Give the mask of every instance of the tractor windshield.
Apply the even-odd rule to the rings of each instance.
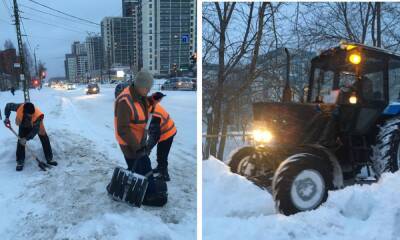
[[[315,102],[328,103],[350,104],[348,101],[350,96],[356,96],[365,103],[368,102],[385,101],[384,86],[384,61],[378,58],[370,57],[366,57],[362,63],[363,64],[355,65],[339,59],[346,59],[345,57],[331,56],[323,61],[314,64],[313,69],[312,78],[311,101]]]

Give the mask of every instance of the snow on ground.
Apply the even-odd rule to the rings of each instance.
[[[271,195],[257,187],[241,176],[231,173],[224,163],[215,159],[203,161],[203,239],[208,240],[238,239],[291,240],[371,240],[400,240],[400,193],[399,189],[400,183],[400,172],[393,174],[387,174],[376,184],[362,186],[358,185],[347,187],[341,190],[330,192],[328,200],[319,208],[313,211],[299,213],[289,217],[276,213]]]
[[[114,201],[107,196],[105,189],[115,167],[126,165],[114,136],[113,113],[114,89],[112,85],[100,86],[102,92],[97,95],[84,95],[84,85],[73,91],[45,88],[40,91],[31,90],[31,100],[40,107],[45,114],[45,126],[50,138],[55,159],[60,165],[47,172],[40,171],[30,154],[26,152],[26,164],[23,172],[15,172],[15,159],[16,141],[12,134],[1,124],[0,129],[0,239],[147,239],[195,239],[196,235],[196,127],[196,92],[164,92],[168,95],[161,104],[169,111],[177,126],[178,132],[171,150],[169,161],[171,180],[168,184],[169,190],[169,201],[165,208],[143,207],[139,209]],[[20,90],[14,97],[8,92],[0,92],[0,106],[4,115],[4,107],[7,102],[21,102],[23,98]],[[37,137],[27,144],[44,160],[40,143]],[[154,152],[151,157],[153,166],[155,166],[155,157]],[[15,119],[15,112],[11,118]]]

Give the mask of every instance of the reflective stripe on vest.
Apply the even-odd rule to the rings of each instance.
[[[24,106],[26,104],[21,104],[18,108],[16,113],[16,121],[19,125],[22,122],[24,114],[23,112]],[[32,124],[38,120],[41,116],[45,116],[44,115],[39,108],[35,106],[35,111],[33,115],[32,116],[31,122]]]
[[[158,103],[155,107],[153,115],[161,119],[160,125],[161,131],[159,142],[164,141],[169,138],[176,134],[177,130],[175,126],[174,122],[170,117],[170,116],[163,107],[159,104]]]
[[[139,144],[143,144],[146,140],[145,132],[146,125],[148,118],[148,113],[146,113],[144,108],[140,102],[134,101],[131,95],[128,87],[126,87],[117,98],[115,101],[114,122],[115,128],[115,135],[117,140],[120,145],[129,145],[119,136],[117,122],[118,124],[117,108],[117,104],[123,101],[125,101],[129,107],[131,111],[130,122],[129,126],[130,130],[136,139]]]

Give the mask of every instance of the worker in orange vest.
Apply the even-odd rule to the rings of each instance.
[[[57,165],[57,162],[53,160],[53,156],[49,138],[46,132],[43,121],[44,115],[38,107],[34,106],[34,104],[28,102],[23,104],[8,103],[5,108],[5,117],[4,124],[9,128],[11,127],[11,123],[9,119],[12,110],[16,112],[16,125],[19,126],[18,134],[19,138],[17,145],[16,159],[17,163],[16,170],[18,171],[22,171],[24,166],[25,156],[25,146],[26,142],[32,139],[38,134],[42,145],[44,153],[46,159],[48,164],[55,166]]]
[[[139,174],[148,176],[148,187],[144,199],[143,204],[153,206],[162,206],[166,204],[167,200],[167,196],[165,192],[159,192],[156,185],[152,171],[151,162],[147,154],[146,149],[147,130],[146,129],[147,123],[149,119],[150,105],[147,96],[153,84],[153,77],[149,72],[141,70],[136,76],[136,78],[133,84],[125,88],[117,97],[115,101],[115,134],[126,161],[129,170]]]
[[[158,166],[152,171],[157,174],[163,179],[166,181],[170,181],[170,177],[168,171],[168,157],[174,137],[177,132],[176,126],[168,113],[160,104],[160,102],[165,95],[161,92],[156,92],[151,96],[150,100],[152,104],[152,118],[149,126],[148,137],[146,148],[149,154],[156,144],[157,146],[157,160]]]

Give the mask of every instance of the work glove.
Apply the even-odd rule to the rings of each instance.
[[[11,128],[11,123],[9,119],[10,118],[6,118],[4,121],[4,123],[7,128]]]
[[[20,144],[24,146],[26,145],[27,139],[25,138],[20,138],[19,141]]]

